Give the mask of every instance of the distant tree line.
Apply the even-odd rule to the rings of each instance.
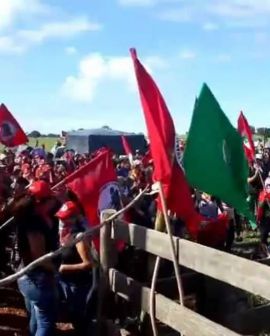
[[[48,134],[43,134],[36,130],[33,131],[29,133],[28,134],[29,137],[34,138],[46,137],[53,138],[58,138],[59,136],[59,134],[50,133]]]
[[[270,128],[261,127],[256,129],[254,126],[250,126],[250,128],[252,132],[253,135],[257,135],[266,138],[270,138]],[[27,135],[30,137],[35,138],[46,137],[53,138],[57,138],[61,135],[55,133],[43,134],[40,132],[36,130],[34,130]],[[105,126],[101,127],[105,129],[110,129],[110,127],[105,125]],[[186,133],[185,137],[189,136],[188,135],[188,133]],[[85,130],[82,128],[78,130]],[[65,131],[64,133],[66,133]]]
[[[255,128],[254,126],[250,126],[251,131],[253,135],[257,135],[263,137],[270,137],[270,128],[263,127]]]
[[[266,137],[266,138],[270,137],[270,128],[259,128],[256,130],[256,134],[262,136],[262,137]]]

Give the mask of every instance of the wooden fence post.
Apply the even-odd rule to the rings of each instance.
[[[100,275],[98,297],[98,335],[101,336],[107,335],[110,336],[109,328],[107,326],[106,319],[110,311],[111,301],[109,297],[110,292],[109,279],[109,269],[115,266],[117,262],[117,252],[114,241],[111,238],[112,223],[108,223],[100,229]],[[109,209],[105,210],[101,213],[101,221],[104,221],[111,216],[117,212],[113,209]]]

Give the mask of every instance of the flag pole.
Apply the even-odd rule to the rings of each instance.
[[[158,275],[161,259],[158,255],[156,258],[151,284],[150,296],[149,301],[150,299],[150,317],[153,334],[153,336],[158,336],[158,332],[155,319],[155,299],[156,283]]]
[[[169,235],[171,252],[172,254],[174,268],[176,279],[179,296],[179,301],[181,305],[184,305],[184,298],[182,285],[179,268],[176,255],[176,251],[171,230],[167,207],[164,193],[161,182],[157,182],[155,185],[160,197],[163,217],[168,235]],[[158,336],[158,333],[155,320],[155,293],[156,285],[161,259],[159,256],[156,259],[151,283],[150,300],[150,316],[151,324],[154,336]],[[163,231],[163,226],[161,222],[163,218],[160,218],[158,231]]]
[[[170,223],[168,215],[168,211],[167,207],[164,193],[162,185],[159,181],[158,183],[159,191],[162,209],[164,216],[165,223],[170,242],[170,247],[172,255],[174,268],[179,296],[179,301],[181,305],[184,305],[184,298],[182,284],[180,274],[179,267],[176,255],[176,248],[173,239]]]
[[[14,219],[14,217],[9,218],[5,223],[3,223],[0,227],[0,232],[4,229],[11,224]],[[64,184],[66,183],[67,177],[65,178],[61,181],[54,185],[51,189],[52,191],[58,188]],[[30,184],[25,187],[25,190],[28,190],[31,184]],[[78,171],[80,168],[76,170],[72,173],[72,174]],[[10,205],[14,200],[13,198],[12,201],[11,200]]]

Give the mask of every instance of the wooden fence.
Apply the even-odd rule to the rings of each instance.
[[[170,243],[167,235],[156,231],[144,228],[135,224],[127,224],[118,220],[109,225],[101,229],[101,265],[102,273],[103,293],[105,288],[109,289],[117,295],[130,302],[144,312],[149,313],[149,305],[150,289],[121,273],[115,269],[116,259],[116,253],[113,240],[121,240],[132,246],[145,251],[155,256],[159,256],[164,259],[172,261],[172,257],[170,251]],[[270,301],[270,268],[265,265],[210,248],[201,245],[190,241],[174,237],[174,242],[176,247],[178,264],[210,277],[221,281],[243,290],[260,296]],[[163,295],[156,293],[155,297],[156,301],[156,319],[184,335],[189,336],[199,335],[202,336],[212,336],[224,335],[231,336],[239,334],[221,325],[211,321],[199,314],[169,299]]]

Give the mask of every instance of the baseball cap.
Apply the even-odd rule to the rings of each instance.
[[[67,202],[63,204],[59,211],[56,213],[56,217],[57,217],[62,220],[68,219],[69,218],[80,213],[80,211],[78,207],[75,203],[71,201],[67,201]]]

